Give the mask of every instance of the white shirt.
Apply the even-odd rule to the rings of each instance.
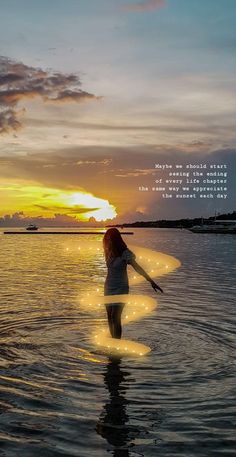
[[[108,271],[104,286],[104,295],[128,294],[129,288],[127,270],[127,264],[130,264],[136,257],[134,253],[128,248],[123,251],[122,255],[117,257],[110,261],[108,267]]]

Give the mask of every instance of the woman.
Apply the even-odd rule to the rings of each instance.
[[[104,286],[104,295],[112,295],[129,294],[129,288],[127,270],[127,264],[132,265],[136,272],[144,276],[151,285],[155,291],[160,290],[162,293],[163,291],[151,278],[135,260],[136,256],[131,250],[129,250],[125,242],[124,242],[118,229],[114,228],[110,228],[106,232],[103,238],[103,244],[106,263],[108,270]],[[121,324],[121,315],[125,304],[120,302],[106,305],[110,333],[113,338],[121,338],[122,331]]]

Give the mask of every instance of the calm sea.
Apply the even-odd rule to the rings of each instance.
[[[97,316],[80,309],[79,296],[93,286],[102,286],[106,272],[102,251],[81,256],[78,251],[79,235],[12,236],[0,234],[1,289],[0,294],[0,329],[1,337],[0,360],[0,455],[10,457],[102,456],[127,457],[157,457],[236,456],[235,406],[236,236],[196,234],[184,230],[158,229],[134,229],[134,236],[124,236],[125,242],[155,249],[177,257],[183,265],[177,270],[157,280],[166,293],[157,295],[147,282],[132,287],[130,292],[147,294],[158,299],[159,306],[141,321],[128,324],[123,330],[123,337],[150,345],[153,351],[146,356],[134,359],[126,357],[116,362],[93,352],[88,337],[94,326],[106,319],[106,314]],[[85,235],[83,239],[102,239],[102,237]]]

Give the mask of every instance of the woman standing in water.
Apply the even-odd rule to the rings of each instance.
[[[132,265],[136,272],[143,276],[151,285],[155,291],[160,290],[162,293],[163,291],[135,260],[136,256],[131,250],[129,250],[125,242],[124,242],[118,229],[114,228],[110,228],[106,232],[103,238],[103,244],[106,263],[108,270],[104,286],[104,295],[112,295],[129,294],[129,287],[127,271],[127,264]],[[111,335],[114,338],[121,338],[122,331],[121,324],[121,316],[125,303],[113,303],[106,306],[107,311],[108,323]]]

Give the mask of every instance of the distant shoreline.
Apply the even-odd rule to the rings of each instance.
[[[81,226],[78,220],[78,224],[58,225],[46,224],[40,223],[37,219],[28,219],[25,225],[19,224],[20,225],[11,224],[9,219],[7,224],[0,224],[0,230],[8,228],[11,229],[17,229],[21,228],[23,229],[30,223],[35,223],[39,225],[39,228],[50,228],[51,231],[58,228],[62,229],[87,230],[91,229],[96,230],[106,229],[111,227],[128,228],[174,228],[178,229],[185,228],[191,228],[192,226],[201,224],[203,222],[207,223],[212,222],[216,219],[219,220],[236,220],[236,210],[231,213],[224,214],[220,214],[216,216],[212,216],[207,218],[197,217],[199,218],[184,218],[172,220],[168,220],[164,219],[152,221],[138,221],[130,223],[106,224],[103,223],[94,225],[93,224],[89,225],[82,224]]]
[[[115,224],[110,224],[105,227],[116,227],[125,228],[129,227],[136,228],[134,227],[145,228],[175,228],[180,229],[185,228],[189,228],[195,225],[199,225],[203,222],[211,222],[215,220],[215,219],[220,220],[236,220],[236,211],[227,214],[223,214],[216,216],[212,216],[208,218],[195,218],[191,219],[185,218],[174,220],[170,220],[144,221],[139,221],[131,223]]]

